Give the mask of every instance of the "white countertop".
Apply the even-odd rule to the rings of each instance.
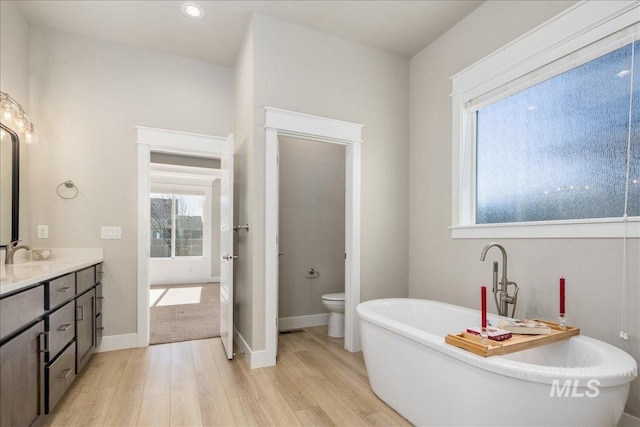
[[[102,262],[103,260],[102,248],[65,249],[52,249],[52,255],[51,259],[44,261],[16,261],[16,263],[8,265],[0,264],[0,296],[74,271]]]

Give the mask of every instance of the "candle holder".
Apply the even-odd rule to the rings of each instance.
[[[485,327],[481,327],[481,331],[480,336],[482,340],[482,345],[484,346],[488,346],[488,335],[489,337],[488,329]]]
[[[565,331],[567,330],[566,321],[566,317],[564,313],[560,313],[558,320],[560,330]]]

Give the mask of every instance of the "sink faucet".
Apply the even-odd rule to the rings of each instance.
[[[508,280],[507,275],[507,253],[503,246],[496,242],[492,242],[483,248],[480,259],[481,261],[485,261],[486,254],[491,247],[496,247],[502,252],[502,277],[499,283],[498,280],[498,262],[493,262],[493,286],[492,290],[494,294],[494,298],[498,310],[498,314],[502,316],[508,316],[508,305],[513,303],[513,309],[510,317],[514,317],[519,289],[516,283]],[[513,285],[515,290],[514,295],[509,295],[508,288],[509,285]],[[498,283],[500,286],[498,289]]]
[[[15,252],[16,252],[21,249],[30,250],[32,248],[26,245],[18,245],[19,241],[12,241],[9,245],[6,250],[5,260],[5,264],[10,265],[10,264],[14,264],[14,258]]]

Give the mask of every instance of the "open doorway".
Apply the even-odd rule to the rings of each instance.
[[[208,159],[218,159],[220,163],[219,179],[220,185],[220,222],[219,231],[220,253],[216,260],[211,256],[211,263],[219,262],[220,292],[219,314],[220,336],[227,358],[233,358],[233,300],[234,296],[233,281],[233,222],[233,135],[230,134],[227,138],[143,127],[137,127],[138,191],[138,247],[137,342],[137,347],[144,347],[149,344],[150,332],[150,265],[151,257],[150,244],[152,235],[151,228],[151,154],[158,153]],[[175,254],[176,248],[171,246],[170,252]],[[172,198],[172,213],[175,205]]]
[[[279,264],[278,284],[279,296],[278,311],[280,332],[321,325],[325,334],[338,339],[340,343],[344,335],[345,249],[345,146],[289,137],[279,137]]]
[[[149,276],[150,344],[158,344],[215,337],[220,336],[220,288],[219,284],[220,268],[220,160],[216,159],[152,152],[150,156],[150,219]]]
[[[359,325],[357,318],[356,307],[360,301],[360,263],[361,175],[362,125],[354,123],[269,107],[265,107],[265,299],[264,319],[265,335],[265,350],[260,356],[251,359],[251,368],[273,366],[276,362],[279,330],[278,325],[278,293],[279,253],[278,235],[279,184],[278,143],[279,137],[287,136],[333,144],[339,144],[345,146],[345,265],[344,284],[345,288],[344,339],[344,348],[349,351],[359,351],[361,347]]]

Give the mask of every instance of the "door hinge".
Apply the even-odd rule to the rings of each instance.
[[[345,253],[345,257],[344,255],[345,261],[347,258],[347,253]]]

